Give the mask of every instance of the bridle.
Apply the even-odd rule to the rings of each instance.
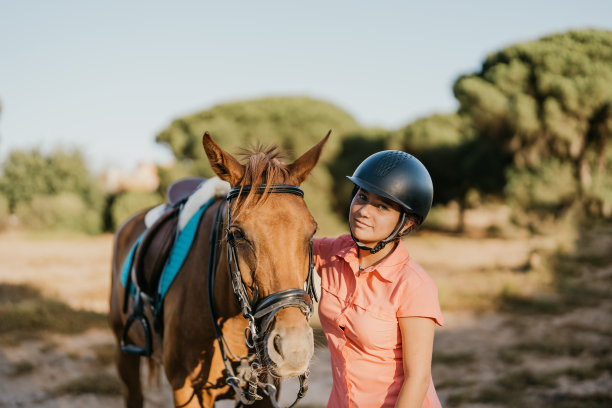
[[[313,312],[312,300],[318,301],[313,281],[314,265],[311,240],[309,247],[309,267],[304,289],[294,288],[283,290],[269,295],[258,301],[256,289],[252,300],[250,299],[240,271],[236,250],[236,242],[234,236],[229,229],[231,222],[230,204],[233,199],[253,191],[257,194],[293,194],[303,198],[304,193],[298,186],[286,184],[260,184],[255,186],[249,185],[232,188],[217,211],[211,233],[210,243],[211,247],[208,270],[208,299],[216,337],[226,370],[226,381],[234,390],[240,401],[238,405],[249,405],[263,398],[256,392],[260,387],[265,395],[269,396],[274,406],[278,407],[276,400],[276,388],[273,375],[265,366],[261,360],[262,353],[261,342],[267,335],[277,312],[285,308],[298,307],[309,321]],[[218,315],[215,308],[214,295],[214,282],[218,259],[219,237],[223,222],[222,215],[224,206],[226,215],[226,226],[225,231],[228,269],[234,295],[240,306],[243,317],[248,321],[244,336],[247,347],[255,352],[244,358],[239,358],[232,353],[218,324]],[[308,388],[307,380],[309,372],[299,375],[300,388],[292,407],[304,396]],[[225,347],[234,360],[240,362],[239,373],[236,374],[226,353]],[[259,377],[267,373],[266,382],[262,382]]]

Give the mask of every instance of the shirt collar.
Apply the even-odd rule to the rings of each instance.
[[[366,268],[367,273],[376,272],[380,275],[383,280],[390,282],[394,280],[395,273],[399,270],[401,265],[407,263],[410,258],[408,251],[402,242],[400,241],[395,249],[385,258],[378,264],[370,268]],[[359,271],[359,263],[357,253],[357,245],[351,240],[350,244],[341,249],[337,254],[338,257],[344,259],[350,266],[353,272],[356,273]]]

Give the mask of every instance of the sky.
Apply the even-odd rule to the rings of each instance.
[[[173,158],[168,148],[155,142],[155,136],[176,118],[229,102],[272,96],[307,96],[331,102],[351,114],[362,125],[396,129],[430,113],[454,111],[457,106],[451,86],[460,75],[478,71],[486,55],[513,44],[572,29],[594,28],[612,30],[612,0],[424,1],[293,1],[136,1],[0,0],[0,161],[4,161],[11,150],[39,149],[47,154],[55,149],[79,149],[94,172],[114,167],[130,171],[143,162],[167,163]]]

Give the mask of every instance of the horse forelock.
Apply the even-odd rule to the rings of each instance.
[[[283,153],[279,151],[277,146],[272,146],[266,147],[258,144],[252,151],[245,150],[239,154],[246,160],[245,166],[244,175],[239,185],[241,189],[248,185],[254,185],[264,184],[268,186],[263,194],[259,194],[253,189],[245,196],[241,195],[234,206],[234,216],[237,216],[237,209],[244,210],[258,205],[264,202],[269,195],[268,187],[272,184],[287,184],[290,178],[289,167],[280,160],[285,157]]]

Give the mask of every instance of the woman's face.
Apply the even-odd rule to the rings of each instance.
[[[356,239],[367,246],[372,247],[382,240],[388,237],[393,231],[399,221],[400,211],[399,205],[378,195],[359,188],[351,203],[349,217],[349,222],[352,232]]]

